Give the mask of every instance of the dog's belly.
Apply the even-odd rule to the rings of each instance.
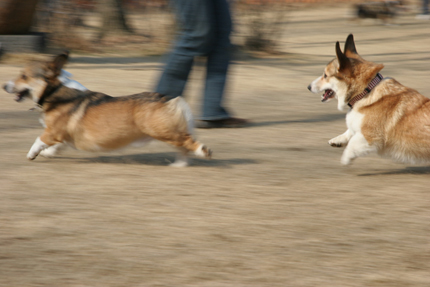
[[[114,137],[110,136],[104,137],[94,137],[93,135],[80,137],[76,137],[67,144],[74,146],[76,149],[93,152],[102,151],[110,151],[124,148],[129,147],[141,147],[149,142],[154,139],[146,135],[138,134],[140,135],[129,135]]]
[[[146,145],[150,142],[154,140],[153,138],[148,136],[149,137],[144,137],[133,142],[128,145],[127,148],[128,146],[131,147],[142,147]]]
[[[91,151],[108,151],[123,148],[134,143],[144,142],[149,136],[140,129],[136,124],[131,102],[122,102],[117,105],[111,103],[89,108],[81,115],[78,110],[68,124],[68,133],[70,136],[70,140],[75,147],[80,150]]]

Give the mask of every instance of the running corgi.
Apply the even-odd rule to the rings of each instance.
[[[41,136],[37,138],[27,155],[28,159],[33,160],[41,153],[45,152],[47,156],[54,156],[59,149],[66,143],[80,150],[91,151],[106,151],[113,150],[133,144],[142,144],[154,139],[168,143],[178,148],[179,154],[173,166],[188,166],[187,152],[193,152],[196,156],[211,158],[211,150],[193,138],[193,119],[190,108],[182,97],[173,98],[156,93],[143,93],[120,97],[112,97],[104,94],[83,89],[71,88],[62,83],[60,75],[63,67],[68,59],[68,52],[57,55],[53,61],[32,63],[25,68],[16,80],[8,82],[4,87],[7,92],[15,94],[15,100],[19,102],[25,98],[31,98],[42,109],[44,116],[45,129]]]
[[[340,48],[339,42],[336,43],[336,57],[326,66],[323,75],[314,80],[308,87],[312,93],[323,93],[321,102],[326,102],[334,98],[338,99],[338,109],[342,111],[350,107],[346,117],[347,131],[327,142],[334,147],[346,147],[341,158],[341,164],[346,165],[350,164],[354,159],[376,151],[379,155],[389,157],[396,161],[407,163],[417,163],[430,161],[430,99],[422,95],[415,90],[404,86],[392,78],[385,78],[379,73],[385,66],[364,60],[357,52],[352,33],[347,38],[343,53]]]

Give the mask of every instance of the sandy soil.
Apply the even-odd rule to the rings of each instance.
[[[70,149],[56,159],[37,158],[33,163],[24,157],[41,130],[37,112],[30,112],[31,102],[16,103],[10,95],[0,92],[0,286],[200,286],[319,286],[400,286],[430,286],[430,187],[429,183],[430,167],[397,164],[375,155],[359,159],[349,168],[339,164],[342,149],[331,148],[326,141],[345,131],[344,113],[337,111],[335,102],[321,104],[319,95],[310,94],[305,87],[322,72],[324,66],[334,55],[334,41],[344,41],[349,32],[354,33],[358,50],[366,59],[385,64],[383,76],[390,76],[430,97],[430,30],[428,21],[419,22],[410,14],[396,20],[398,25],[385,26],[373,21],[349,22],[346,7],[317,8],[291,12],[282,43],[286,55],[275,58],[237,60],[232,66],[227,104],[236,115],[253,120],[253,127],[241,129],[197,130],[198,138],[214,150],[214,160],[195,159],[189,168],[177,169],[166,166],[174,159],[174,150],[163,143],[152,144],[145,148],[132,148],[112,153],[91,154]],[[163,65],[160,58],[89,57],[76,55],[68,67],[76,79],[91,89],[114,95],[122,95],[152,90]],[[192,74],[186,97],[197,115],[199,110],[203,68],[198,65]],[[5,82],[18,73],[22,65],[10,63],[0,66],[0,82]]]

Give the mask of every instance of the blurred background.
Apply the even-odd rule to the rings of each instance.
[[[348,34],[353,32],[358,52],[364,59],[385,65],[382,73],[430,98],[430,20],[420,16],[422,1],[367,1],[293,0],[273,1],[231,1],[234,20],[234,60],[230,68],[226,104],[239,116],[253,121],[251,127],[239,129],[196,130],[196,137],[215,151],[212,160],[194,159],[190,167],[178,170],[167,166],[175,157],[174,149],[163,143],[154,142],[143,148],[132,147],[110,153],[87,153],[69,148],[53,159],[39,157],[30,163],[26,158],[27,151],[43,130],[32,101],[15,102],[12,95],[0,90],[0,287],[345,287],[430,287],[430,218],[429,165],[405,165],[374,155],[357,159],[350,168],[339,165],[343,149],[329,147],[326,141],[346,131],[345,113],[338,111],[336,100],[322,105],[321,96],[307,91],[308,84],[322,74],[326,64],[335,57],[335,42],[343,44]],[[163,56],[168,50],[176,33],[174,15],[166,1],[0,0],[0,85],[17,77],[25,64],[32,59],[47,59],[64,49],[72,50],[66,69],[75,79],[91,90],[118,96],[153,90],[163,69]],[[184,96],[195,114],[200,113],[205,68],[201,61],[196,61]]]
[[[11,52],[35,51],[48,53],[54,49],[63,48],[86,53],[125,53],[130,52],[144,54],[162,54],[169,45],[176,30],[174,17],[167,0],[0,0],[0,35],[21,35],[21,37],[10,38],[0,37],[4,50]],[[355,4],[372,3],[383,3],[387,1],[351,0],[232,0],[231,4],[235,23],[234,44],[245,49],[264,51],[274,53],[281,51],[279,44],[282,39],[282,34],[289,22],[291,13],[296,10],[325,5],[350,5],[351,17],[355,17],[356,11]],[[396,14],[409,13],[418,11],[420,5],[419,0],[409,0],[408,2],[396,1],[387,2],[403,3],[392,9]],[[18,44],[7,43],[18,40]],[[407,7],[413,9],[403,9]]]

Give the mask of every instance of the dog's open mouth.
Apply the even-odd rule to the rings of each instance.
[[[327,89],[322,96],[322,100],[320,101],[325,102],[326,102],[330,100],[335,97],[335,92],[332,90],[331,89]]]
[[[19,102],[23,100],[26,96],[29,96],[29,91],[30,90],[26,89],[20,92],[15,95],[15,101]]]

